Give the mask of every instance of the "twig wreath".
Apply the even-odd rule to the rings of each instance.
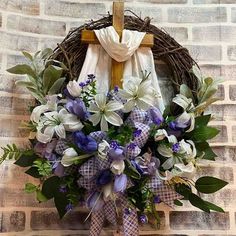
[[[172,80],[175,96],[163,110],[156,104],[161,95],[155,90],[149,72],[143,72],[141,77],[128,76],[121,87],[115,86],[104,92],[99,91],[97,77],[93,74],[87,74],[83,81],[77,81],[84,64],[88,46],[80,41],[84,29],[91,30],[112,29],[112,14],[84,25],[71,31],[55,50],[46,49],[33,55],[23,52],[30,64],[17,65],[7,70],[11,73],[28,75],[25,80],[17,81],[18,85],[25,86],[38,102],[31,109],[31,118],[24,126],[30,130],[30,146],[25,149],[18,148],[15,144],[4,147],[1,162],[7,159],[15,159],[14,164],[28,168],[25,173],[40,180],[38,185],[26,182],[24,190],[28,193],[35,193],[38,201],[43,202],[53,198],[56,207],[61,218],[77,205],[87,206],[92,219],[91,224],[90,235],[95,236],[100,234],[105,218],[115,225],[126,236],[138,236],[138,218],[141,225],[148,222],[156,226],[159,224],[158,205],[161,201],[169,206],[182,205],[182,200],[187,200],[194,206],[206,212],[215,211],[224,212],[222,208],[201,198],[201,194],[211,194],[223,188],[227,182],[211,176],[202,176],[196,180],[196,174],[201,167],[205,165],[204,160],[214,161],[215,155],[207,141],[217,135],[219,131],[215,128],[208,126],[211,116],[204,114],[205,109],[218,99],[214,97],[219,80],[202,76],[199,68],[188,52],[169,35],[151,24],[149,18],[142,19],[137,16],[124,16],[126,34],[146,35],[138,32],[146,32],[154,35],[154,43],[152,50],[154,60],[164,60],[172,71]],[[124,227],[120,228],[121,220]]]

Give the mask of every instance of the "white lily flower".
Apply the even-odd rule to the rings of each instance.
[[[91,103],[88,109],[88,111],[93,113],[95,114],[91,115],[89,119],[93,124],[95,127],[100,121],[101,130],[104,131],[108,131],[108,123],[111,123],[112,125],[119,126],[123,124],[123,120],[121,118],[115,111],[122,109],[123,109],[123,105],[119,102],[115,101],[109,101],[107,104],[105,94],[98,94],[94,97],[95,99],[95,103]]]
[[[107,156],[110,146],[108,142],[106,140],[102,140],[102,142],[98,144],[98,157],[102,158],[100,159],[105,159]]]
[[[113,174],[118,175],[122,174],[125,168],[125,164],[123,160],[116,160],[111,163],[111,167],[110,167]]]
[[[49,111],[56,111],[57,109],[57,105],[58,95],[51,95],[53,96],[48,96],[47,99],[48,99],[46,104],[41,105],[34,108],[31,114],[31,116],[30,118],[32,122],[38,123],[40,119],[40,117],[44,112]]]
[[[54,134],[55,132],[59,138],[66,138],[66,131],[71,131],[71,132],[80,130],[83,128],[83,124],[78,119],[76,115],[69,113],[66,109],[62,108],[59,112],[54,111],[50,112],[45,112],[44,115],[39,122],[37,129],[37,132],[36,137],[39,142],[46,143],[50,142]]]
[[[177,94],[173,99],[172,101],[183,108],[185,110],[189,110],[193,108],[194,108],[193,102],[191,98],[188,98],[181,94]]]
[[[136,105],[139,109],[143,110],[146,110],[152,106],[154,105],[155,98],[155,94],[152,85],[150,78],[143,81],[141,80],[143,79],[136,77],[130,77],[130,79],[123,83],[123,89],[119,90],[120,95],[123,99],[127,100],[126,104],[124,106],[124,111],[126,112],[130,112]]]
[[[185,165],[182,163],[178,163],[173,166],[178,169],[180,171],[179,176],[188,178],[192,178],[194,176],[196,169],[193,163],[191,162],[190,162],[186,165]]]
[[[79,97],[81,94],[82,89],[78,82],[79,81],[74,80],[73,81],[69,81],[69,83],[67,85],[67,89],[71,96],[72,95],[74,97]]]

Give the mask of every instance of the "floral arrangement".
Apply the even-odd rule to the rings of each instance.
[[[119,204],[114,204],[122,197],[127,200],[130,207],[125,209],[129,215],[129,209],[137,209],[141,223],[150,222],[154,224],[158,223],[158,217],[156,204],[163,202],[171,206],[175,205],[183,205],[182,200],[187,200],[193,205],[206,212],[215,211],[223,212],[222,208],[201,198],[201,193],[208,194],[214,193],[224,187],[228,183],[217,178],[209,176],[203,176],[196,180],[195,176],[203,164],[204,159],[214,161],[215,155],[207,141],[217,135],[219,131],[207,125],[212,117],[204,114],[205,109],[218,99],[213,96],[217,90],[217,86],[220,81],[209,77],[203,77],[198,67],[193,67],[192,71],[198,80],[199,85],[197,91],[191,91],[185,83],[181,85],[178,93],[164,111],[160,111],[156,105],[157,94],[152,89],[151,82],[147,73],[143,73],[143,78],[130,77],[124,81],[122,89],[116,86],[107,94],[97,92],[95,75],[89,75],[85,81],[80,83],[75,80],[69,81],[64,77],[68,69],[63,63],[50,59],[51,50],[47,49],[34,55],[23,52],[29,63],[14,66],[7,71],[16,74],[27,74],[27,79],[18,81],[17,84],[26,87],[36,100],[35,106],[30,107],[31,115],[30,120],[24,127],[30,130],[30,146],[25,149],[17,148],[15,144],[4,147],[1,162],[7,159],[16,159],[15,164],[28,169],[24,172],[40,180],[38,185],[31,183],[25,183],[25,192],[30,193],[35,193],[38,201],[43,202],[53,198],[61,218],[74,207],[85,203],[92,213],[104,207],[107,202],[112,201],[119,212]]]

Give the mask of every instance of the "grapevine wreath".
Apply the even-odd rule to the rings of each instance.
[[[227,182],[211,176],[202,176],[196,180],[196,175],[201,166],[205,166],[204,159],[214,161],[215,155],[207,141],[218,134],[218,130],[208,125],[212,115],[203,113],[209,105],[218,99],[214,97],[219,80],[203,76],[197,64],[191,57],[187,49],[183,47],[164,31],[151,24],[149,18],[142,19],[135,14],[124,17],[124,28],[133,31],[146,32],[154,35],[154,43],[152,50],[154,60],[163,61],[167,64],[171,73],[171,79],[175,96],[162,112],[155,104],[158,94],[152,89],[149,71],[142,71],[142,77],[130,77],[123,81],[123,85],[113,87],[106,93],[98,93],[97,88],[97,77],[93,74],[88,74],[84,81],[76,82],[84,63],[88,46],[81,41],[82,30],[98,30],[112,26],[112,15],[108,15],[99,20],[92,21],[72,30],[54,51],[46,49],[33,55],[23,52],[29,63],[14,66],[7,71],[16,74],[26,74],[28,78],[16,82],[17,84],[26,87],[36,100],[35,105],[30,108],[31,114],[30,121],[24,126],[31,131],[29,148],[22,149],[13,144],[3,148],[4,153],[1,162],[7,159],[16,159],[14,164],[27,168],[25,173],[40,180],[38,185],[31,183],[25,183],[25,192],[30,193],[35,193],[38,201],[43,202],[53,198],[56,207],[61,218],[71,210],[78,205],[85,206],[89,209],[88,217],[92,217],[90,235],[100,235],[104,219],[108,220],[119,228],[121,219],[123,227],[118,229],[126,236],[138,236],[138,221],[143,224],[148,222],[157,226],[159,222],[158,211],[158,204],[162,202],[170,206],[181,205],[183,200],[187,200],[194,206],[206,212],[215,211],[223,212],[222,208],[201,198],[202,193],[211,194],[223,188]]]

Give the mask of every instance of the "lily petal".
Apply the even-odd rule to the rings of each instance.
[[[110,123],[116,126],[121,126],[119,125],[123,124],[123,121],[120,116],[116,113],[112,111],[108,112],[107,111],[104,115],[105,119]]]

